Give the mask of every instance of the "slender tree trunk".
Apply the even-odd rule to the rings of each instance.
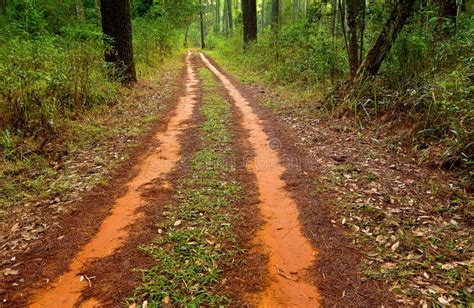
[[[331,29],[331,33],[334,38],[336,35],[336,30],[337,12],[337,0],[332,0],[331,5],[332,12]]]
[[[295,21],[299,18],[298,17],[299,11],[298,13],[299,7],[299,0],[292,0],[292,17],[293,21]]]
[[[0,14],[5,14],[8,6],[9,1],[7,0],[0,0]]]
[[[357,72],[356,82],[360,80],[365,76],[377,74],[383,61],[390,50],[392,45],[408,19],[412,11],[415,1],[416,0],[399,0],[396,4],[376,41],[368,53],[364,61]]]
[[[265,26],[265,0],[262,0],[261,5],[261,25],[262,31]]]
[[[228,1],[226,0],[224,0],[223,15],[223,31],[226,35],[227,37],[229,28],[228,17]]]
[[[280,18],[280,0],[273,0],[272,3],[271,22],[272,26],[272,30],[277,31],[278,31],[280,22],[279,20]]]
[[[365,27],[366,7],[366,0],[359,0],[359,13],[358,18],[360,43],[359,46],[360,50],[359,55],[359,63],[362,63],[364,54],[363,52],[364,48],[364,35]]]
[[[203,9],[202,0],[199,0],[200,7],[199,11],[200,17],[200,22],[201,46],[202,49],[205,49],[205,35],[204,22]]]
[[[224,1],[228,1],[228,6],[227,4],[228,9],[227,14],[228,12],[228,22],[229,30],[232,30],[233,28],[233,22],[232,5],[232,0],[226,0]]]
[[[307,17],[306,16],[306,6],[307,0],[300,0],[299,3],[299,8],[298,12],[299,16]]]
[[[440,8],[440,16],[443,17],[450,19],[455,19],[455,18],[457,14],[457,9],[456,0],[437,0],[437,2]]]
[[[357,20],[359,15],[358,12],[359,9],[358,0],[347,0],[346,4],[347,6],[347,16],[348,32],[347,32],[349,63],[350,69],[350,80],[353,80],[357,72],[359,65],[359,47],[357,35]]]
[[[217,25],[216,30],[217,28],[219,32],[221,22],[220,5],[221,0],[216,0],[216,14],[217,18],[216,23],[217,21]]]
[[[216,22],[215,9],[214,11],[215,6],[214,1],[216,0],[210,0],[210,2],[207,0],[206,1],[206,7],[211,8],[210,10],[211,12],[211,25],[214,26]]]
[[[247,46],[251,41],[255,41],[257,38],[257,19],[256,4],[256,0],[242,0],[243,25],[244,46]]]
[[[349,58],[349,49],[347,35],[346,15],[346,8],[345,1],[343,0],[338,0],[339,10],[341,24],[341,28],[344,40],[345,46],[348,56]]]
[[[75,0],[76,9],[77,19],[79,20],[83,20],[85,19],[84,4],[83,0]]]
[[[101,0],[100,3],[101,7],[102,25],[104,35],[111,40],[110,48],[105,51],[105,61],[113,66],[114,70],[112,74],[114,78],[121,76],[124,83],[128,83],[136,81],[136,74],[133,53],[131,20],[130,13],[130,2],[127,0]]]
[[[184,48],[188,48],[188,41],[189,27],[191,26],[187,25],[185,29],[184,44]]]

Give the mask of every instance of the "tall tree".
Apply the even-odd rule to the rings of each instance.
[[[200,25],[201,43],[201,48],[204,49],[205,49],[205,37],[204,20],[203,12],[204,8],[202,4],[202,0],[199,0],[200,8],[199,12],[200,16]]]
[[[223,13],[223,31],[227,36],[228,34],[229,27],[228,18],[228,1],[226,0],[224,0]]]
[[[220,4],[221,0],[216,0],[216,25],[217,23],[216,27],[217,31],[220,31],[221,18],[219,17],[221,17],[220,8]]]
[[[85,19],[84,4],[83,0],[75,0],[76,10],[76,12],[78,20],[83,20]]]
[[[227,1],[227,12],[228,24],[229,30],[232,30],[233,28],[233,22],[232,5],[232,0],[224,0]]]
[[[265,0],[262,0],[261,5],[261,28],[263,29],[265,26]]]
[[[292,17],[293,21],[296,21],[298,19],[299,13],[299,0],[292,0]]]
[[[440,12],[440,16],[443,17],[451,19],[455,19],[455,18],[457,14],[457,1],[455,0],[436,0],[437,4],[439,7]]]
[[[100,2],[102,19],[102,26],[104,35],[110,40],[110,48],[107,48],[105,52],[105,61],[111,64],[113,68],[113,75],[115,78],[120,76],[125,84],[136,81],[136,75],[133,51],[131,26],[130,5],[129,0],[101,0]]]
[[[0,0],[0,14],[4,14],[6,12],[8,4],[8,0]]]
[[[242,5],[243,27],[243,32],[244,46],[247,46],[251,41],[255,41],[257,38],[257,19],[256,0],[242,0]]]
[[[363,54],[363,34],[365,26],[365,0],[346,0],[345,15],[346,19],[342,26],[345,33],[346,45],[348,50],[348,54],[350,70],[350,79],[352,80],[355,76],[362,60]]]
[[[331,33],[334,38],[336,35],[336,30],[337,12],[337,0],[332,0],[331,5],[331,15],[332,13],[331,20]]]
[[[274,31],[278,30],[280,22],[280,0],[273,0],[272,3],[272,11],[271,18],[272,28]]]
[[[408,19],[414,7],[415,0],[398,0],[377,39],[372,47],[369,51],[365,59],[357,71],[356,81],[360,80],[365,76],[373,75],[377,74],[383,61],[390,50],[392,45]]]

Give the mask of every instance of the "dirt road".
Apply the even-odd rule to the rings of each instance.
[[[285,129],[279,124],[269,124],[273,119],[257,110],[251,94],[243,92],[241,85],[237,85],[203,54],[188,53],[185,62],[185,73],[182,80],[183,88],[180,97],[176,99],[174,110],[164,121],[165,125],[155,132],[152,139],[143,139],[143,152],[136,157],[127,180],[118,183],[120,194],[114,193],[118,187],[107,188],[102,194],[110,199],[111,208],[104,217],[95,221],[96,229],[81,224],[81,220],[61,228],[72,231],[87,227],[92,237],[75,248],[73,243],[66,256],[60,245],[66,245],[67,241],[58,241],[46,251],[18,256],[22,285],[12,280],[3,303],[8,306],[53,307],[81,307],[118,306],[140,283],[140,275],[130,276],[134,268],[156,265],[160,260],[147,260],[144,264],[136,251],[139,244],[146,245],[163,229],[156,229],[156,220],[152,216],[167,216],[162,206],[177,192],[176,187],[181,179],[169,181],[170,173],[180,172],[182,158],[191,153],[185,153],[182,149],[192,149],[192,130],[203,125],[198,115],[201,111],[202,88],[197,70],[206,68],[213,73],[225,99],[238,123],[234,125],[242,138],[233,141],[242,143],[252,154],[242,167],[254,182],[253,186],[241,184],[248,190],[241,195],[257,194],[259,201],[250,208],[252,215],[258,215],[259,226],[244,238],[236,238],[247,249],[236,256],[241,262],[232,261],[232,265],[222,264],[223,277],[209,283],[218,286],[213,290],[220,294],[232,293],[233,301],[261,307],[318,307],[322,305],[324,296],[321,292],[321,287],[327,288],[327,282],[320,280],[337,281],[340,271],[356,272],[358,262],[344,261],[353,259],[354,252],[342,251],[336,266],[332,265],[333,273],[319,275],[321,266],[316,264],[321,253],[327,258],[328,252],[324,247],[316,247],[314,237],[326,237],[332,232],[330,220],[319,224],[321,233],[314,234],[314,226],[309,227],[302,224],[300,218],[301,209],[308,206],[304,198],[310,196],[310,192],[298,190],[310,169],[302,170],[302,157],[297,150],[288,152],[291,137],[280,131]],[[352,296],[364,297],[366,302],[378,303],[391,300],[384,298],[387,290],[382,286],[368,284],[356,288],[358,295],[343,296],[338,303],[347,303],[353,300]],[[255,268],[259,269],[259,285],[252,286],[253,280],[242,281],[240,290],[232,290],[232,281],[243,280],[234,273],[242,273]],[[178,304],[168,297],[152,296],[163,304]],[[345,287],[335,282],[333,291],[345,294]],[[177,217],[171,227],[179,228],[185,219]],[[228,266],[238,267],[231,274],[225,273]],[[75,215],[81,215],[82,205],[78,203]],[[233,228],[236,235],[241,231],[237,222]],[[214,240],[205,239],[210,246],[217,247]],[[152,227],[143,229],[139,227],[146,222]],[[226,249],[225,240],[216,250]],[[212,264],[218,267],[221,260],[215,259]],[[236,213],[250,210],[235,208]],[[347,240],[340,239],[342,245],[347,245]],[[58,234],[52,234],[46,241]],[[249,191],[248,187],[253,187],[254,191]]]

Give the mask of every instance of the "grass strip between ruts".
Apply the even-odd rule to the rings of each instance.
[[[238,253],[239,249],[232,231],[232,224],[239,215],[231,206],[242,197],[242,188],[235,180],[235,166],[226,163],[232,155],[232,141],[233,133],[229,126],[231,111],[228,101],[219,94],[219,86],[208,69],[200,68],[199,73],[203,89],[201,112],[205,119],[199,128],[202,147],[194,156],[190,162],[191,171],[177,182],[174,201],[165,208],[166,216],[160,227],[158,234],[153,244],[140,248],[156,260],[155,266],[143,272],[142,284],[135,291],[129,302],[142,302],[146,299],[149,307],[165,304],[195,306],[203,304],[213,305],[220,304],[227,304],[231,301],[227,296],[213,292],[213,287],[220,279],[222,264],[235,261],[233,257]]]

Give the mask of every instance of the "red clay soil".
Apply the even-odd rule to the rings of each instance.
[[[150,243],[157,232],[156,225],[163,217],[161,212],[162,206],[173,201],[172,196],[178,181],[183,178],[188,176],[191,171],[190,163],[196,152],[202,148],[202,144],[197,126],[205,120],[199,110],[201,102],[201,90],[199,86],[198,97],[198,103],[194,110],[191,125],[180,138],[182,163],[163,179],[170,185],[166,191],[159,188],[159,183],[148,188],[145,196],[149,202],[139,210],[144,212],[142,219],[128,229],[130,236],[125,245],[118,251],[111,256],[98,260],[89,266],[85,271],[96,277],[93,282],[93,287],[86,289],[83,293],[82,302],[87,304],[100,302],[101,306],[112,307],[120,306],[126,298],[140,282],[139,272],[132,270],[153,267],[153,260],[136,248],[141,244]],[[242,252],[236,258],[239,262],[228,264],[219,264],[225,275],[214,288],[215,292],[231,297],[236,304],[243,305],[244,294],[263,292],[266,282],[266,256],[252,250],[253,246],[252,241],[261,224],[257,209],[258,198],[254,174],[247,172],[244,163],[254,155],[246,139],[246,132],[241,126],[241,114],[232,106],[233,114],[231,121],[231,128],[234,134],[232,155],[229,159],[228,163],[235,165],[238,173],[234,175],[244,189],[245,197],[238,204],[234,204],[234,210],[239,216],[237,223],[233,226],[233,230]],[[192,64],[196,70],[202,66],[201,60],[194,56]],[[223,88],[219,89],[221,96],[228,97],[227,92]]]
[[[148,255],[138,250],[139,246],[151,243],[158,233],[157,226],[163,218],[163,207],[171,202],[175,189],[177,181],[188,172],[190,159],[198,148],[199,143],[196,125],[202,121],[198,112],[201,100],[201,88],[199,82],[195,87],[194,93],[196,100],[191,118],[186,124],[186,128],[178,139],[180,146],[180,162],[165,176],[149,184],[142,195],[146,201],[137,211],[143,213],[140,219],[126,229],[129,235],[125,244],[112,255],[97,260],[88,265],[84,271],[95,277],[92,287],[86,288],[82,294],[81,303],[100,303],[100,307],[115,307],[123,305],[125,300],[141,282],[141,273],[135,269],[146,269],[152,267],[155,261]],[[191,57],[192,67],[196,67],[195,57]]]
[[[124,195],[126,191],[126,183],[136,176],[138,171],[134,166],[142,160],[148,148],[159,146],[153,135],[163,131],[167,128],[166,122],[174,111],[174,107],[180,94],[178,90],[163,101],[168,107],[136,146],[132,148],[128,159],[122,163],[113,176],[111,182],[106,186],[98,186],[84,196],[81,201],[70,205],[71,211],[61,218],[59,227],[46,234],[41,240],[34,244],[32,249],[25,253],[16,257],[16,262],[19,275],[5,277],[0,286],[1,295],[4,300],[1,307],[15,307],[26,306],[31,297],[31,292],[41,288],[67,271],[71,260],[86,243],[90,241],[97,232],[101,222],[109,215],[114,204],[114,200]],[[179,85],[183,84],[183,80],[185,71],[183,70],[182,76],[176,80],[176,89],[180,89]]]
[[[394,297],[385,284],[372,280],[368,280],[363,277],[361,264],[362,254],[354,248],[342,230],[330,222],[336,217],[335,210],[328,201],[337,197],[320,194],[314,194],[314,186],[311,186],[312,179],[318,178],[319,174],[316,166],[312,161],[308,147],[297,147],[298,139],[292,130],[287,128],[272,111],[261,107],[260,103],[265,98],[253,88],[236,80],[224,72],[216,62],[211,59],[210,62],[220,70],[235,86],[250,103],[251,107],[263,122],[265,132],[272,139],[277,140],[280,148],[279,155],[281,160],[286,168],[284,179],[287,184],[286,188],[297,202],[300,214],[299,219],[303,227],[303,233],[318,250],[315,264],[310,268],[310,273],[321,295],[321,306],[326,307],[340,306],[347,307],[397,306]]]
[[[260,250],[269,257],[268,266],[268,287],[260,294],[252,295],[252,301],[266,307],[285,306],[292,306],[315,307],[319,305],[319,292],[312,282],[306,278],[306,269],[313,264],[317,252],[303,235],[298,218],[298,210],[294,201],[287,192],[282,176],[285,171],[278,158],[279,143],[269,138],[264,132],[258,117],[251,108],[248,102],[225,76],[209,63],[207,59],[201,54],[203,60],[211,71],[217,76],[232,98],[234,103],[242,114],[242,125],[249,133],[248,139],[255,152],[255,158],[248,162],[248,169],[256,175],[259,195],[259,204],[260,214],[265,222],[254,239],[255,249]]]
[[[186,92],[179,98],[175,113],[171,116],[165,131],[156,133],[154,138],[160,143],[158,147],[151,147],[146,151],[147,155],[133,167],[139,171],[126,185],[126,193],[115,201],[110,214],[100,224],[100,228],[94,236],[74,257],[69,266],[69,270],[52,282],[47,284],[40,290],[35,291],[30,301],[30,307],[42,307],[54,305],[65,307],[75,306],[88,282],[91,287],[90,276],[82,273],[85,264],[94,259],[104,258],[110,256],[128,240],[127,227],[136,223],[138,219],[142,218],[144,214],[136,210],[146,201],[141,194],[150,186],[150,182],[167,174],[172,168],[178,164],[180,157],[180,148],[179,137],[193,113],[193,107],[197,100],[194,87],[197,83],[196,75],[189,63],[189,53],[186,59],[187,73],[185,83]],[[83,281],[77,279],[82,275]]]
[[[232,155],[229,160],[236,168],[235,178],[244,189],[244,198],[238,203],[233,205],[239,217],[233,226],[233,232],[238,242],[238,245],[243,251],[235,257],[238,262],[222,265],[223,273],[223,277],[219,283],[214,287],[215,291],[231,297],[235,303],[233,306],[244,306],[249,304],[245,301],[245,296],[249,294],[257,294],[263,292],[267,286],[267,278],[268,272],[266,264],[268,263],[268,257],[255,249],[254,239],[263,222],[259,214],[258,206],[259,202],[258,197],[257,180],[254,173],[250,172],[247,168],[247,162],[252,160],[255,156],[254,151],[248,141],[249,134],[247,130],[243,128],[243,117],[239,109],[233,104],[228,92],[220,83],[217,77],[213,76],[219,85],[218,90],[220,95],[226,98],[231,107],[231,111],[230,126],[233,133],[232,148]],[[205,65],[199,57],[198,64],[200,67]]]

